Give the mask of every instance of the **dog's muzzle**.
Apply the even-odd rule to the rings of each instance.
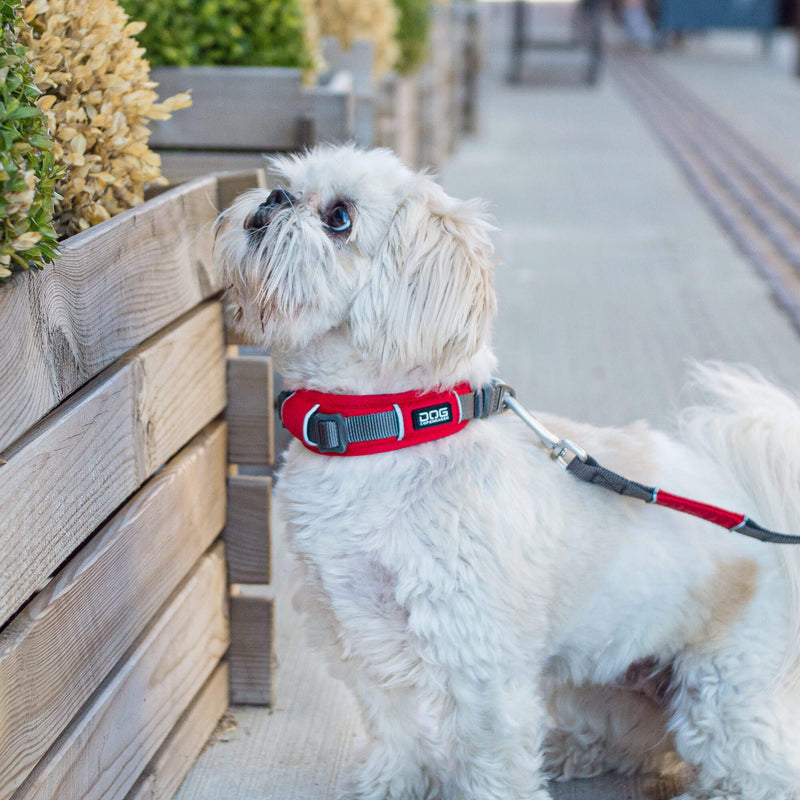
[[[268,225],[275,213],[281,209],[293,206],[297,198],[290,193],[282,189],[275,189],[269,195],[266,200],[259,205],[244,221],[244,228],[249,231],[256,231],[262,229]]]

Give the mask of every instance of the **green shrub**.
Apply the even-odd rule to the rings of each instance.
[[[396,70],[402,74],[411,73],[420,67],[426,59],[427,53],[430,24],[430,10],[428,0],[393,0],[398,12],[397,41],[399,46],[400,54],[395,65]]]
[[[304,32],[304,17],[299,0],[122,0],[122,4],[132,19],[144,21],[148,26],[137,36],[151,65],[172,65],[179,66],[202,65],[287,66],[309,69],[313,67],[313,61]]]
[[[41,93],[33,81],[33,71],[27,59],[27,49],[19,42],[19,29],[24,26],[19,5],[11,0],[0,0],[0,280],[6,280],[14,269],[41,268],[43,263],[52,261],[57,255],[56,236],[52,224],[54,184],[61,171],[55,166],[52,137],[48,133],[45,116],[35,103]]]

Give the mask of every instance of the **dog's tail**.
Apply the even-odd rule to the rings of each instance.
[[[706,402],[686,409],[681,415],[680,424],[684,440],[696,449],[703,449],[719,464],[728,470],[733,478],[753,499],[755,507],[751,509],[738,509],[768,528],[785,533],[800,535],[800,405],[797,400],[773,385],[754,369],[734,367],[714,362],[693,366],[693,383],[705,396]],[[789,580],[791,628],[796,639],[789,642],[782,678],[793,680],[800,677],[800,664],[796,661],[800,648],[800,545],[765,545],[777,547]]]

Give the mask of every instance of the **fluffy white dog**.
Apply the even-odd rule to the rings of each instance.
[[[511,413],[474,420],[451,436],[386,452],[351,457],[314,452],[322,434],[308,431],[310,410],[286,458],[278,487],[293,549],[305,566],[312,617],[359,702],[373,744],[342,793],[353,800],[547,800],[547,778],[589,777],[610,770],[655,772],[679,757],[696,769],[686,800],[789,800],[800,796],[800,708],[797,678],[800,548],[764,544],[584,483],[557,467],[527,428]],[[491,233],[479,203],[454,200],[428,177],[408,170],[389,152],[326,147],[276,162],[285,182],[280,190],[246,193],[220,221],[217,254],[241,330],[270,348],[288,389],[357,397],[483,386],[495,372],[489,332],[495,308]],[[639,424],[607,430],[546,417],[547,425],[619,473],[712,503],[744,511],[783,531],[800,533],[800,407],[753,373],[706,366],[698,377],[709,401],[684,415],[680,441]]]

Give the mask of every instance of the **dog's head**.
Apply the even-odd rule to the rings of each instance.
[[[274,159],[273,170],[281,176],[279,189],[247,192],[218,221],[216,255],[238,327],[252,341],[272,348],[284,376],[298,382],[351,391],[395,390],[398,384],[444,385],[461,379],[485,379],[494,364],[489,349],[489,331],[496,304],[492,284],[493,260],[489,226],[477,201],[463,202],[451,198],[428,176],[410,171],[388,150],[363,151],[353,147],[320,147],[305,155]]]

